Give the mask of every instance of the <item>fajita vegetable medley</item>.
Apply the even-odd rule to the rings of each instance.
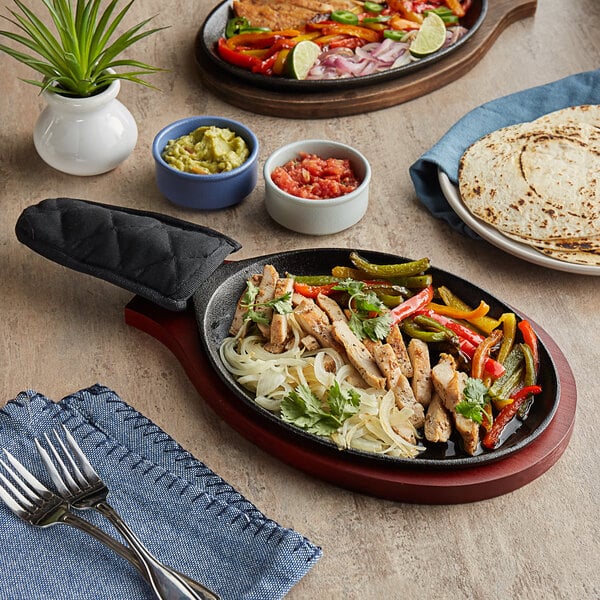
[[[339,0],[336,5],[347,7],[324,13],[322,3],[316,1],[314,9],[296,14],[297,4],[290,3],[291,18],[285,19],[287,3],[279,3],[274,9],[267,1],[263,5],[255,0],[235,0],[233,6],[236,16],[228,21],[226,28],[217,44],[217,53],[224,61],[255,73],[270,76],[314,80],[333,79],[364,76],[403,66],[455,44],[468,31],[460,22],[470,9],[471,0],[391,0],[382,3],[369,1]],[[310,6],[309,2],[301,4],[303,8]]]
[[[279,274],[271,264],[250,278],[237,306],[229,334],[219,349],[222,362],[239,384],[254,394],[256,403],[290,424],[333,441],[340,448],[414,459],[429,445],[448,442],[452,434],[468,456],[500,447],[513,419],[525,419],[536,394],[542,393],[538,381],[539,359],[538,339],[529,322],[508,311],[494,318],[488,314],[490,307],[482,300],[477,307],[468,306],[447,287],[437,285],[429,271],[430,263],[427,258],[398,264],[374,264],[352,251],[349,256],[352,267],[337,265],[330,273],[313,276]]]

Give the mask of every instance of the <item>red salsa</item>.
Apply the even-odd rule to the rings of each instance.
[[[272,180],[281,190],[298,197],[308,199],[326,199],[339,197],[356,189],[361,183],[353,171],[349,160],[345,159],[330,158],[324,159],[314,154],[299,152],[299,158],[292,160],[280,167],[276,167],[271,175]]]

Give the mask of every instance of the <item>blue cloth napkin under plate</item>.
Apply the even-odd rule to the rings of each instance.
[[[485,135],[500,128],[533,120],[543,115],[566,107],[588,104],[600,104],[600,69],[573,75],[557,81],[499,98],[484,104],[471,111],[458,121],[432,148],[426,152],[410,167],[409,172],[419,199],[435,217],[445,221],[456,230],[476,239],[480,237],[468,227],[452,209],[445,198],[438,181],[438,168],[445,172],[453,183],[458,184],[458,167],[461,156],[470,145]]]
[[[205,584],[226,600],[269,600],[282,598],[314,565],[322,555],[321,549],[293,530],[285,528],[268,518],[205,465],[185,450],[161,429],[122,400],[116,393],[100,384],[70,395],[57,403],[33,391],[22,392],[0,410],[0,448],[6,448],[50,488],[51,484],[35,450],[34,439],[64,424],[72,433],[110,490],[109,500],[154,555],[173,567]],[[0,570],[0,600],[148,600],[155,597],[149,586],[129,563],[86,534],[66,525],[38,528],[21,521],[0,501],[0,539],[2,558]],[[94,512],[87,511],[84,516],[118,538],[110,523]]]

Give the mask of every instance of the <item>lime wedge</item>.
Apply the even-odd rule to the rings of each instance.
[[[436,52],[444,45],[446,38],[446,27],[444,22],[440,16],[430,11],[425,18],[421,26],[409,48],[409,52],[415,57],[420,58]]]
[[[309,40],[304,40],[296,44],[290,52],[286,60],[286,73],[292,78],[300,80],[304,80],[313,66],[321,52],[321,49],[319,45]]]

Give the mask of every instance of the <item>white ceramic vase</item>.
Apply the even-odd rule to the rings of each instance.
[[[127,108],[116,98],[120,89],[120,80],[114,80],[106,90],[94,96],[83,98],[74,98],[46,92],[42,93],[47,105],[36,122],[33,135],[35,148],[42,159],[50,166],[65,173],[82,176],[97,175],[112,170],[124,161],[131,153],[136,145],[138,133],[136,122]]]

